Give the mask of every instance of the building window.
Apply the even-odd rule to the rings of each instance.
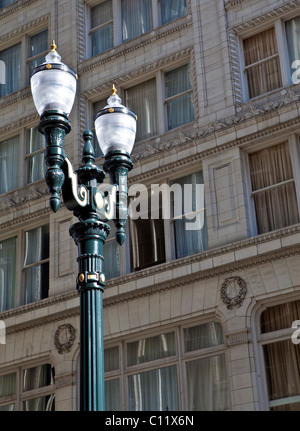
[[[44,62],[44,56],[46,55],[48,47],[48,30],[46,29],[32,36],[24,35],[19,43],[0,52],[0,98],[6,96],[19,90],[29,84],[30,75],[34,67]],[[28,68],[25,73],[22,69],[26,62]]]
[[[16,259],[17,239],[18,238],[14,237],[0,242],[0,312],[13,308],[15,306],[16,288]]]
[[[245,100],[250,99],[271,92],[284,86],[288,86],[300,82],[299,72],[297,70],[300,64],[300,54],[298,41],[300,29],[300,18],[299,16],[284,22],[280,19],[275,21],[274,26],[254,35],[243,39],[242,43],[244,58],[244,68]]]
[[[136,142],[144,140],[156,135],[158,131],[157,114],[156,116],[157,108],[156,81],[155,78],[150,80],[129,89],[125,91],[126,105],[127,107],[137,114],[138,118],[137,127],[136,138]]]
[[[2,65],[1,69],[2,69],[0,85],[0,97],[3,97],[14,92],[19,90],[21,87],[21,43],[19,43],[7,49],[0,52],[0,61]]]
[[[23,275],[24,279],[24,303],[28,304],[48,297],[49,281],[49,225],[45,225],[25,232],[24,259]]]
[[[113,17],[112,2],[111,0],[107,0],[91,8],[91,29],[90,33],[92,50],[92,56],[94,56],[112,48],[114,44],[113,33]]]
[[[165,102],[167,110],[167,114],[168,130],[181,126],[190,122],[194,121],[194,115],[193,96],[190,75],[190,65],[188,64],[169,72],[165,73],[165,95],[166,97]]]
[[[17,410],[28,411],[54,411],[55,407],[54,398],[54,391],[55,387],[54,380],[54,368],[49,364],[43,364],[38,366],[21,368],[14,372],[0,376],[0,411],[13,411]]]
[[[249,159],[250,173],[252,192],[251,196],[255,210],[257,226],[257,233],[260,234],[292,225],[299,222],[299,215],[294,177],[288,141],[253,153],[249,154]]]
[[[90,29],[89,33],[90,39],[90,54],[94,56],[132,39],[142,35],[161,25],[177,19],[187,13],[187,9],[186,0],[162,0],[158,2],[151,0],[105,0],[98,4],[90,7]]]
[[[0,0],[0,9],[5,7],[17,1],[18,0]]]
[[[48,31],[47,29],[30,37],[29,36],[28,53],[28,57],[27,61],[29,65],[29,78],[34,68],[43,63],[45,60],[44,58],[48,51]]]
[[[121,252],[120,247],[116,240],[115,236],[116,232],[116,228],[113,223],[109,223],[111,228],[111,232],[108,237],[103,247],[103,254],[104,260],[103,265],[105,276],[107,280],[120,276],[121,256]]]
[[[44,177],[45,173],[45,163],[44,158],[45,140],[44,136],[39,132],[37,126],[26,131],[26,156],[25,156],[27,171],[27,183],[31,183],[36,181]]]
[[[122,36],[123,42],[148,32],[153,28],[152,7],[152,0],[122,0],[121,4],[122,26]]]
[[[275,33],[275,29],[271,28],[254,36],[248,38],[243,41],[245,64],[245,73],[247,78],[249,98],[252,98],[265,93],[269,92],[282,86],[278,49]]]
[[[19,162],[20,144],[20,140],[19,136],[15,136],[4,141],[0,142],[0,194],[2,194],[19,187]]]
[[[264,334],[262,348],[265,368],[266,386],[268,397],[270,410],[277,411],[299,411],[300,407],[300,361],[299,346],[291,341],[291,328],[292,322],[299,319],[300,313],[300,301],[295,301],[267,308],[261,315],[261,333]],[[281,341],[277,341],[280,334]]]
[[[113,366],[106,370],[106,382],[108,390],[106,397],[106,409],[113,410],[116,406],[120,406],[120,397],[124,387],[125,398],[123,402],[122,410],[155,410],[159,411],[174,410],[226,410],[230,409],[224,341],[221,325],[217,322],[209,322],[201,325],[186,328],[176,327],[162,334],[143,337],[135,341],[126,342],[114,347],[105,349],[105,362],[113,362]],[[121,366],[120,362],[122,357],[127,358],[126,364]],[[184,390],[179,390],[184,384]]]
[[[202,171],[175,180],[173,183],[181,186],[177,193],[181,193],[181,208],[177,208],[177,213],[173,214],[172,222],[174,230],[175,242],[176,258],[180,258],[206,250],[208,246],[208,237],[204,203],[204,193],[203,176]],[[176,203],[173,203],[172,207],[176,208]],[[172,194],[173,199],[177,197]]]
[[[162,24],[164,24],[185,15],[187,9],[186,4],[186,0],[160,0],[161,14],[161,18]]]

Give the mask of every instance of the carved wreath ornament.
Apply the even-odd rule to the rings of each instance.
[[[60,326],[59,326],[55,333],[54,338],[54,342],[55,346],[58,351],[58,353],[63,354],[64,352],[68,352],[70,351],[72,347],[76,337],[75,333],[75,329],[72,325],[68,324],[64,324]]]
[[[247,292],[246,282],[242,278],[238,276],[226,278],[221,287],[221,298],[226,305],[228,309],[232,310],[234,306],[239,307],[241,306]]]

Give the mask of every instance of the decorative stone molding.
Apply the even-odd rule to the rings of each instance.
[[[0,12],[0,20],[5,18],[17,12],[21,9],[25,8],[35,3],[40,0],[19,0],[19,1],[15,3],[4,8]]]
[[[39,118],[38,114],[36,113],[26,117],[10,123],[4,126],[0,127],[0,136],[2,136],[6,133],[26,126],[33,123],[34,121],[37,125],[38,124]]]
[[[44,15],[22,26],[18,27],[13,31],[6,34],[0,37],[0,44],[8,41],[16,37],[27,33],[34,29],[38,26],[48,22],[48,15]],[[0,13],[0,18],[1,20],[2,16]]]
[[[74,327],[70,324],[64,324],[59,326],[55,333],[54,338],[54,342],[55,346],[58,351],[59,354],[68,353],[71,349],[73,345],[76,338],[76,332]]]
[[[35,220],[39,218],[42,218],[50,213],[50,210],[49,205],[48,207],[41,210],[30,213],[25,215],[3,223],[0,226],[0,232],[6,230],[15,228],[16,226],[30,222],[31,220]]]
[[[231,310],[235,307],[239,308],[242,304],[247,292],[246,282],[242,278],[238,276],[226,278],[221,287],[221,298],[226,305],[229,310]]]
[[[8,95],[0,99],[0,109],[4,109],[14,104],[22,101],[27,98],[31,98],[31,91],[29,86],[18,91]]]
[[[69,386],[73,385],[76,381],[76,377],[74,374],[70,373],[67,374],[55,376],[55,384],[57,388],[60,388],[65,386]]]
[[[33,201],[48,195],[49,194],[47,186],[44,180],[43,181],[31,184],[21,189],[18,189],[1,196],[0,205],[0,212],[20,205],[26,204]]]

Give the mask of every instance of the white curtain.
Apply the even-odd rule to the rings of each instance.
[[[147,32],[151,30],[153,26],[152,11],[152,0],[122,0],[122,6],[121,10],[122,16],[122,23],[123,41],[131,39]]]
[[[111,380],[105,381],[105,410],[108,411],[119,411],[120,409],[120,382],[118,378],[117,379],[113,379]]]
[[[188,400],[188,410],[209,411],[214,411],[227,410],[230,406],[229,401],[228,386],[226,368],[225,356],[223,353],[222,355],[218,355],[191,361],[186,364],[187,376]]]
[[[25,237],[25,253],[24,264],[25,268],[24,272],[25,298],[25,303],[31,303],[47,297],[48,293],[49,275],[49,263],[47,262],[39,265],[39,262],[49,257],[49,226],[45,224],[45,226],[26,232]]]
[[[16,373],[12,373],[2,376],[0,376],[0,402],[2,397],[13,396],[16,392]],[[14,411],[15,409],[15,405],[16,404],[13,403],[1,406],[0,407],[0,411]]]
[[[0,84],[0,97],[3,97],[7,95],[20,89],[21,87],[21,44],[18,44],[1,52],[0,53],[0,61],[4,62],[5,66],[5,77],[6,81],[4,84]]]
[[[264,233],[294,224],[298,223],[299,219],[297,201],[288,144],[289,143],[285,142],[251,154],[249,156],[250,171],[252,188],[253,196],[256,212],[258,233]]]
[[[160,359],[171,356],[176,354],[175,332],[170,333],[162,334],[158,336],[142,339],[138,341],[127,344],[127,365],[130,366],[139,364]]]
[[[176,366],[169,366],[171,367],[162,368],[133,375],[128,377],[128,409],[132,411],[155,411],[178,410],[178,394],[177,371]]]
[[[157,110],[156,85],[155,79],[152,79],[141,84],[131,88],[126,91],[126,103],[127,107],[133,111],[138,117],[137,125],[136,142],[149,138],[157,134],[157,118],[156,114]]]
[[[186,0],[160,0],[161,6],[161,10],[162,24],[164,24],[170,21],[178,18],[186,14]]]
[[[0,195],[18,187],[19,185],[19,155],[20,151],[19,146],[19,136],[16,136],[0,143]]]
[[[113,47],[113,25],[112,21],[113,19],[112,2],[113,1],[109,0],[91,8],[91,29],[101,26],[100,28],[95,30],[91,32],[92,52],[92,56],[99,54]]]
[[[11,238],[10,239],[0,242],[0,312],[13,308],[15,305],[15,298],[16,276],[16,250],[17,238]]]
[[[107,280],[116,277],[120,275],[121,253],[120,247],[115,239],[116,229],[113,223],[109,223],[111,228],[111,232],[108,238],[103,247],[103,255],[104,259],[103,266],[105,275]]]
[[[193,94],[191,88],[190,69],[190,65],[188,64],[171,71],[165,74],[165,95],[167,102],[168,129],[172,129],[193,121],[194,117]]]
[[[192,174],[179,179],[173,182],[181,185],[183,193],[188,191],[190,189],[184,187],[185,184],[191,184],[193,193],[190,199],[182,199],[182,212],[183,216],[182,219],[176,220],[174,222],[176,249],[176,257],[179,258],[197,253],[207,249],[208,243],[207,226],[204,208],[197,208],[199,200],[197,200],[196,190],[200,190],[195,186],[198,184],[203,184],[203,175],[201,171],[200,172]],[[184,214],[189,212],[203,210],[200,214],[199,212],[194,216],[202,219],[204,217],[203,223],[199,223],[199,228],[195,230],[190,230],[188,225],[194,221],[190,219],[190,215],[186,219]],[[186,202],[190,203],[188,210],[185,208]]]

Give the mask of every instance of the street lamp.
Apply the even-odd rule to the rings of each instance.
[[[116,240],[121,246],[125,240],[125,227],[128,214],[127,205],[127,175],[133,165],[130,156],[134,144],[136,129],[136,115],[122,105],[114,87],[107,106],[95,116],[95,126],[97,138],[105,158],[103,169],[110,174],[111,184],[101,191],[98,185],[103,183],[106,173],[95,164],[95,154],[92,144],[93,133],[87,129],[83,134],[84,144],[82,160],[83,164],[74,172],[71,162],[65,154],[63,147],[64,136],[72,129],[68,118],[75,100],[77,74],[62,62],[53,40],[51,47],[52,51],[45,57],[45,62],[34,69],[31,78],[31,89],[35,105],[40,117],[39,130],[45,137],[46,144],[45,157],[47,168],[45,177],[50,193],[50,207],[55,213],[61,205],[60,191],[67,208],[80,220],[70,227],[70,234],[78,247],[78,269],[77,286],[80,296],[80,411],[105,411],[104,372],[103,311],[103,292],[105,284],[105,275],[103,271],[103,246],[110,231],[107,221],[113,219],[117,229]]]

